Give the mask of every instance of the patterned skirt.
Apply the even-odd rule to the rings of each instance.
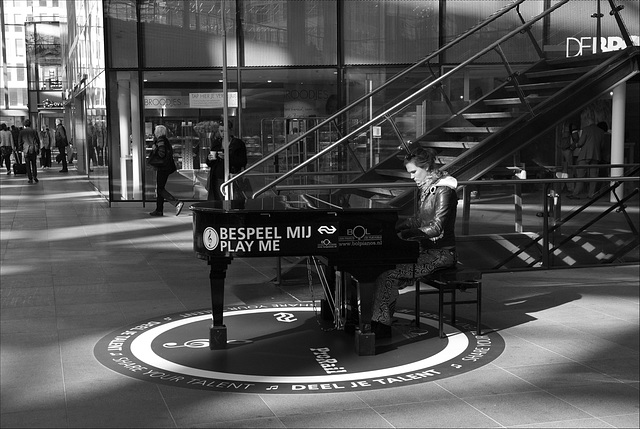
[[[455,251],[444,249],[428,249],[421,251],[416,264],[403,264],[397,265],[395,269],[386,271],[379,276],[376,281],[376,290],[374,299],[372,320],[390,326],[396,302],[399,295],[399,290],[409,285],[414,284],[416,279],[422,277],[431,273],[438,269],[454,266],[457,262]]]

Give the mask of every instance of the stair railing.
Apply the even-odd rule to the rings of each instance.
[[[488,272],[509,269],[508,264],[517,259],[534,246],[539,246],[542,254],[534,259],[529,253],[528,269],[553,269],[552,256],[562,250],[562,246],[572,242],[584,232],[615,210],[624,216],[629,231],[631,247],[638,244],[638,230],[628,213],[626,204],[636,200],[639,192],[637,187],[621,198],[616,191],[623,183],[638,183],[638,164],[611,164],[610,167],[624,166],[632,168],[622,176],[591,178],[587,181],[610,183],[593,198],[560,218],[551,217],[551,213],[560,214],[560,203],[553,205],[550,209],[546,199],[560,196],[558,194],[552,195],[550,188],[575,183],[576,178],[531,179],[475,180],[466,180],[458,181],[458,190],[468,195],[462,198],[462,212],[458,221],[463,232],[459,236],[473,239],[474,234],[470,234],[465,225],[470,223],[470,201],[467,190],[471,187],[520,186],[524,184],[534,185],[543,185],[543,209],[542,213],[543,221],[541,233],[537,233],[525,244],[509,252],[509,256],[486,268]],[[580,223],[572,233],[556,243],[555,235],[562,227],[575,220],[582,214],[593,208],[596,201],[610,194],[617,200],[608,207],[604,208],[584,223]],[[363,183],[302,185],[281,185],[276,187],[277,191],[314,190],[350,189],[362,189],[389,186],[386,182],[374,183]],[[314,208],[342,208],[305,193],[305,197],[314,200]],[[394,187],[418,192],[414,182],[406,182],[394,183]],[[522,202],[514,204],[514,212],[523,207]],[[628,245],[621,248],[620,252],[629,251]],[[319,207],[319,203],[328,207]]]
[[[530,27],[535,23],[568,2],[570,0],[562,0],[533,18],[528,22],[511,31],[466,60],[396,104],[361,125],[349,133],[316,154],[252,194],[253,199],[272,188],[298,171],[306,167],[358,133],[385,120],[387,116],[391,115],[441,82],[506,41]],[[387,86],[388,84],[423,64],[437,53],[449,48],[456,43],[452,42],[403,72],[395,76],[389,81],[339,111],[281,148],[254,164],[248,169],[221,184],[220,188],[223,193],[232,182],[247,174],[252,168],[256,168],[303,138],[309,133],[313,132],[320,127],[333,120]],[[465,33],[464,37],[459,37],[454,41],[457,43],[473,33]],[[510,6],[515,7],[522,2],[518,2]],[[474,32],[481,27],[475,26]]]

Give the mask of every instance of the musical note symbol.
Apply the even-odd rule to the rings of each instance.
[[[187,341],[182,345],[180,345],[174,342],[167,343],[163,344],[163,347],[172,349],[175,348],[179,348],[183,347],[190,348],[204,348],[209,346],[209,339],[195,339]]]
[[[274,313],[274,317],[276,317],[276,320],[280,322],[290,323],[294,322],[298,320],[295,316],[294,314],[284,312]]]
[[[277,390],[279,386],[277,385],[273,385],[269,387],[265,390]]]

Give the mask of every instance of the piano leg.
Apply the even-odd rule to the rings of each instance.
[[[375,335],[371,329],[372,310],[375,290],[375,282],[370,283],[358,282],[357,287],[359,310],[359,318],[358,329],[355,333],[355,347],[357,355],[364,356],[375,355]]]
[[[229,257],[222,259],[209,260],[210,270],[210,276],[209,274],[212,306],[212,326],[210,327],[209,346],[211,350],[225,349],[227,345],[227,330],[223,322],[224,292],[224,286],[227,268],[231,260]]]

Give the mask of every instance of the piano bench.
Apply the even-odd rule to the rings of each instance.
[[[469,268],[464,268],[459,265],[454,267],[438,270],[426,276],[417,279],[415,283],[415,305],[416,327],[420,329],[420,300],[422,295],[433,294],[438,294],[438,314],[439,334],[440,338],[444,338],[443,322],[444,316],[444,305],[451,305],[451,321],[455,326],[456,318],[456,305],[461,304],[476,304],[476,335],[481,335],[481,306],[482,284],[482,272]],[[456,291],[465,291],[468,289],[476,289],[476,299],[456,300]],[[425,284],[432,287],[428,289],[421,289],[421,284]],[[445,302],[445,294],[450,294],[450,300]]]

